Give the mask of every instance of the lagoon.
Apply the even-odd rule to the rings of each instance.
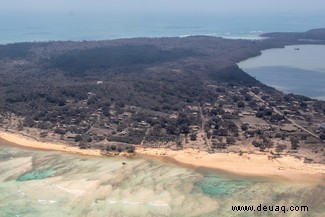
[[[239,67],[257,79],[265,84],[273,87],[285,93],[293,93],[306,96],[317,99],[325,100],[325,45],[294,45],[292,46],[287,46],[284,48],[271,49],[263,51],[261,55],[238,63]]]
[[[300,183],[291,183],[286,181],[259,177],[245,177],[214,170],[188,168],[159,160],[141,157],[136,157],[132,159],[82,156],[50,151],[27,150],[6,145],[2,140],[0,146],[0,216],[6,217],[13,216],[35,217],[42,216],[70,216],[74,217],[91,216],[122,216],[126,217],[149,216],[199,216],[203,217],[222,216],[252,216],[252,213],[232,212],[231,205],[256,205],[262,204],[269,205],[307,205],[309,209],[308,216],[320,216],[325,213],[324,186],[316,184]],[[288,212],[285,216],[305,216],[305,212]],[[262,212],[255,212],[253,216],[265,216],[269,215]],[[282,216],[282,213],[273,213],[274,216]]]

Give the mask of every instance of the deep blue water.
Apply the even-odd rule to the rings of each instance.
[[[325,27],[325,14],[275,14],[271,15],[245,14],[196,14],[183,13],[181,14],[142,14],[138,13],[128,14],[96,13],[40,13],[14,13],[4,12],[0,10],[0,43],[6,43],[30,41],[69,40],[95,40],[138,37],[163,37],[193,35],[206,35],[219,36],[231,38],[257,38],[259,34],[267,32],[282,31],[305,31],[314,28]]]

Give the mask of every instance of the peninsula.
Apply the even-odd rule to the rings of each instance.
[[[19,43],[0,46],[0,138],[26,146],[42,149],[51,149],[91,155],[131,155],[138,153],[153,156],[169,156],[183,163],[254,175],[261,174],[268,169],[267,175],[280,175],[290,177],[309,175],[323,176],[325,172],[325,153],[324,149],[325,125],[325,102],[293,94],[285,94],[261,83],[240,69],[235,63],[259,55],[262,50],[300,44],[325,44],[325,29],[316,29],[307,32],[299,33],[271,33],[262,35],[263,39],[257,40],[234,40],[215,37],[199,36],[176,38],[141,38],[100,41]],[[242,167],[225,165],[226,161],[239,165],[242,161],[244,166],[261,164],[264,168],[248,171]],[[218,161],[218,167],[212,164]]]

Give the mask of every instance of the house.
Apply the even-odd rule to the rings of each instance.
[[[101,135],[106,136],[106,135],[105,131],[104,133],[102,129],[94,128],[93,128],[88,131],[88,132],[94,135]]]
[[[125,136],[129,134],[128,133],[127,131],[120,131],[122,132],[118,132],[117,135],[121,136]]]
[[[190,128],[191,132],[196,132],[200,130],[200,127],[197,125],[191,125]]]
[[[199,106],[187,106],[188,109],[194,112],[198,112],[199,110]]]
[[[298,131],[297,130],[297,128],[291,125],[287,124],[281,128],[280,129],[281,131],[290,133]]]
[[[250,111],[242,111],[241,115],[243,116],[241,117],[246,116],[254,115],[254,112]]]
[[[132,113],[130,112],[125,112],[121,115],[124,117],[131,117],[132,115]]]
[[[142,121],[138,124],[143,127],[148,127],[149,126],[148,123],[144,122],[146,121]]]
[[[65,135],[67,139],[67,140],[72,141],[76,140],[75,139],[78,134],[76,134],[68,132],[69,133],[65,133],[67,134]]]

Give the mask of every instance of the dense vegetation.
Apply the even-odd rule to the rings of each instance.
[[[156,64],[172,61],[176,61],[181,58],[192,56],[196,55],[194,51],[182,49],[164,50],[156,48],[158,47],[147,45],[122,45],[120,46],[111,46],[69,51],[63,54],[51,58],[49,62],[51,67],[57,68],[67,72],[68,75],[83,76],[87,73],[93,72],[95,70],[99,71],[107,69],[121,68],[136,67],[134,66]]]

